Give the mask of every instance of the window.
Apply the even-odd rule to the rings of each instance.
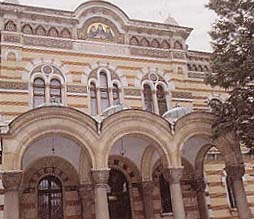
[[[159,178],[160,193],[161,197],[162,213],[171,213],[173,212],[172,207],[171,195],[170,190],[169,184],[164,178],[162,174],[161,174]]]
[[[115,84],[113,84],[113,105],[117,105],[120,104],[120,98],[118,86]]]
[[[153,100],[151,87],[149,85],[145,84],[144,87],[144,96],[145,110],[151,112],[153,112],[154,111]]]
[[[110,106],[109,97],[108,81],[107,76],[105,72],[101,72],[100,75],[100,90],[101,106],[101,110],[103,111]]]
[[[39,182],[38,187],[38,218],[41,219],[62,219],[64,218],[63,213],[63,198],[62,185],[61,181],[57,178],[53,176],[46,176]]]
[[[60,103],[62,102],[61,87],[61,82],[57,79],[52,79],[50,82],[50,102],[53,103]]]
[[[41,105],[45,103],[46,102],[45,91],[45,84],[44,80],[40,78],[36,78],[34,81],[33,86],[33,106],[36,107]]]
[[[166,97],[164,89],[160,84],[159,86],[158,84],[156,93],[157,97],[159,112],[159,114],[162,115],[167,111],[167,106]]]
[[[57,67],[45,64],[42,64],[36,67],[35,67],[31,74],[31,106],[36,107],[37,107],[43,104],[48,104],[52,103],[63,104],[64,102],[65,87],[64,86],[64,77],[60,70]]]
[[[96,86],[94,82],[91,82],[90,87],[90,97],[91,111],[92,115],[96,115],[98,113],[97,98],[97,93]]]
[[[112,72],[105,68],[100,68],[91,72],[88,78],[88,82],[89,98],[90,98],[89,103],[89,108],[92,116],[99,115],[104,115],[108,113],[107,109],[112,106],[120,105],[122,100],[121,95],[122,95],[121,88],[120,78],[119,77],[116,73]]]

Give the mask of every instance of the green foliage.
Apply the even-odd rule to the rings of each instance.
[[[246,146],[250,147],[254,147],[254,0],[209,0],[208,8],[214,11],[218,17],[210,33],[212,40],[212,44],[214,51],[212,58],[212,66],[213,72],[207,76],[207,83],[213,86],[220,86],[229,92],[229,98],[218,107],[217,105],[214,109],[215,114],[218,116],[215,126],[216,133],[220,133],[226,131],[235,131]]]

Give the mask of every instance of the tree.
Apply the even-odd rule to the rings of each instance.
[[[251,148],[254,148],[254,0],[210,0],[207,7],[215,12],[218,17],[212,28],[210,35],[212,39],[212,46],[214,50],[212,57],[212,67],[213,71],[207,77],[207,83],[213,86],[218,86],[225,89],[229,95],[227,100],[219,105],[213,108],[214,113],[217,115],[217,119],[214,125],[215,129],[215,136],[224,132],[235,131],[242,143]]]

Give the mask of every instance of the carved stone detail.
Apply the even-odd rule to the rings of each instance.
[[[0,83],[0,89],[4,89],[17,90],[28,90],[28,83],[20,82],[13,82],[3,81],[1,82]]]
[[[242,177],[245,173],[245,169],[244,165],[229,165],[231,166],[226,166],[225,171],[226,169],[227,176],[231,178],[231,180],[238,180],[242,179]]]
[[[6,172],[1,172],[1,176],[3,185],[5,189],[5,190],[9,190],[14,191],[18,190],[19,186],[20,186],[23,174],[23,172],[21,171],[10,171]]]
[[[27,45],[40,46],[47,47],[51,48],[51,47],[55,48],[66,49],[72,49],[73,47],[73,45],[71,41],[65,40],[49,39],[41,38],[35,37],[37,38],[31,37],[24,37],[24,44]]]
[[[193,97],[191,92],[183,92],[173,91],[172,93],[172,97],[175,98],[181,98],[188,99],[192,99]]]
[[[163,58],[172,59],[172,56],[170,51],[165,51],[153,49],[134,48],[130,48],[130,51],[131,55],[142,56],[154,57],[159,58]]]
[[[124,94],[126,95],[133,96],[137,96],[137,97],[141,96],[141,92],[140,89],[124,89]]]
[[[108,183],[109,174],[109,170],[93,170],[92,173],[93,179],[95,184],[98,185],[104,185]]]
[[[150,194],[151,195],[153,191],[155,184],[154,186],[154,182],[150,181],[145,181],[147,182],[142,182],[142,190],[144,194]]]
[[[76,93],[87,93],[87,88],[84,86],[72,85],[68,85],[67,88],[67,92]]]
[[[172,168],[168,169],[164,169],[163,171],[163,175],[166,181],[167,181],[171,184],[179,184],[183,174],[183,168]]]
[[[12,34],[4,34],[3,37],[3,41],[8,42],[16,43],[20,43],[21,42],[20,37],[20,36]]]

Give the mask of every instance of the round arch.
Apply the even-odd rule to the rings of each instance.
[[[206,139],[207,142],[203,145],[201,149],[207,145],[213,145],[223,154],[228,154],[225,157],[225,162],[228,164],[237,164],[241,161],[241,157],[237,155],[236,151],[239,152],[238,144],[231,132],[223,136],[219,136],[217,139],[213,139],[213,133],[212,126],[215,120],[215,116],[211,113],[201,112],[194,112],[180,118],[176,123],[175,127],[175,131],[174,142],[176,146],[179,153],[182,151],[185,144],[187,142],[192,138],[201,136]]]
[[[10,123],[8,132],[6,140],[12,149],[12,154],[8,153],[4,154],[4,158],[9,161],[5,163],[10,163],[11,165],[7,168],[14,169],[22,169],[22,160],[23,156],[31,144],[40,138],[50,135],[55,134],[61,135],[73,141],[79,145],[83,150],[87,152],[91,161],[93,168],[96,168],[95,158],[96,150],[93,146],[93,142],[96,142],[98,138],[97,129],[97,122],[87,115],[77,110],[71,108],[58,106],[48,106],[35,109],[25,113],[19,116]]]
[[[103,156],[100,161],[100,168],[107,168],[107,163],[109,156],[111,150],[114,144],[120,139],[125,136],[136,136],[151,141],[153,145],[158,151],[162,157],[166,156],[165,157],[167,167],[171,166],[170,154],[173,149],[170,144],[172,141],[172,131],[168,122],[162,118],[156,115],[151,113],[138,110],[125,110],[114,114],[108,117],[102,122],[101,127],[101,153],[106,156]],[[153,125],[151,128],[151,123]]]

